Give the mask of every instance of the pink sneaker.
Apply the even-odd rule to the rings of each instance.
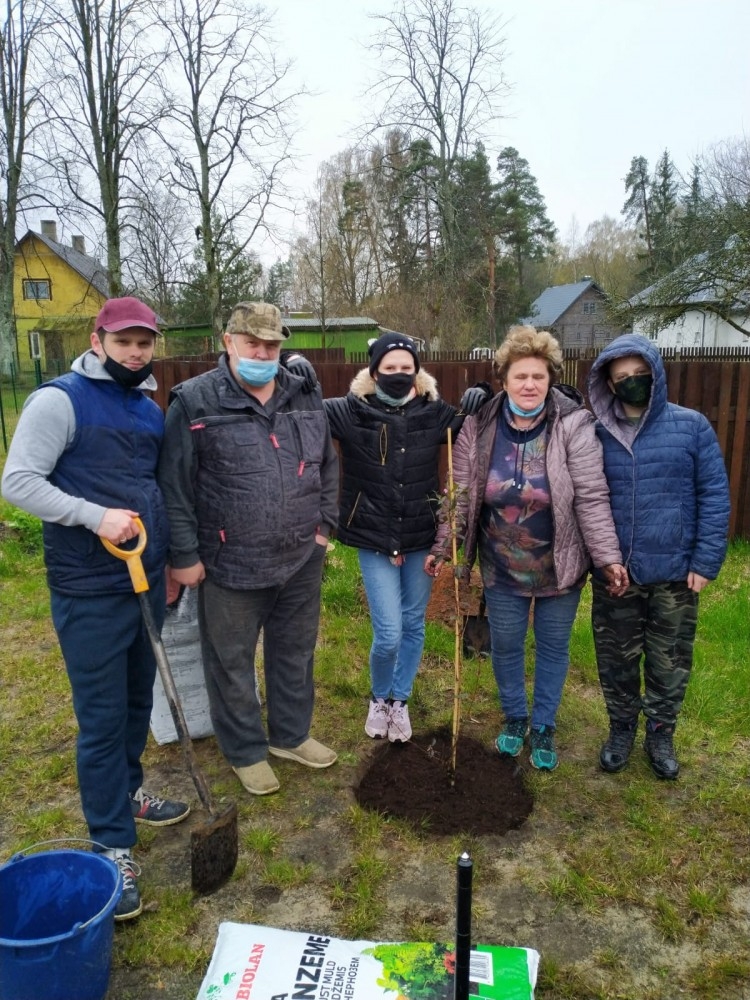
[[[368,736],[375,739],[385,739],[389,734],[390,705],[383,698],[378,698],[370,701],[367,719],[365,725],[365,731]]]
[[[410,721],[407,703],[399,701],[394,701],[390,708],[390,714],[388,726],[388,737],[390,742],[406,742],[412,737],[412,729]]]

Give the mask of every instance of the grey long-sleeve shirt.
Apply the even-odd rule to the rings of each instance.
[[[71,496],[50,483],[49,478],[63,452],[72,443],[76,429],[75,412],[67,393],[52,386],[29,395],[25,403],[8,452],[1,485],[2,495],[7,501],[45,521],[71,526],[81,525],[96,532],[107,508],[80,497]],[[72,370],[92,379],[112,379],[94,353],[89,351],[73,361]],[[142,385],[142,389],[155,389],[156,383],[151,375]]]

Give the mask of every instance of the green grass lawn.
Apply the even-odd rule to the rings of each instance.
[[[241,853],[226,919],[270,922],[262,900],[307,893],[314,928],[352,938],[428,940],[451,924],[450,905],[439,914],[417,903],[393,917],[394,874],[408,861],[448,873],[467,843],[476,863],[476,940],[499,936],[491,902],[509,887],[551,914],[548,930],[564,918],[594,928],[620,914],[629,933],[646,935],[632,954],[616,944],[567,951],[544,938],[537,998],[656,1000],[750,997],[750,793],[750,681],[747,664],[750,647],[750,544],[734,543],[720,578],[703,592],[693,674],[675,738],[684,772],[677,783],[656,780],[638,743],[629,768],[618,776],[601,775],[595,763],[608,725],[597,679],[589,621],[590,597],[586,587],[574,630],[569,677],[559,717],[560,768],[552,774],[527,773],[536,801],[530,829],[506,847],[491,838],[435,840],[350,804],[346,784],[366,759],[370,745],[362,731],[367,706],[370,629],[354,552],[336,544],[325,568],[321,627],[316,662],[317,694],[314,735],[338,748],[339,766],[312,776],[284,769],[290,789],[263,801],[243,796],[211,740],[201,741],[200,756],[215,794],[239,800]],[[0,861],[35,841],[85,834],[77,797],[74,760],[76,729],[65,672],[50,621],[38,522],[1,503],[0,518]],[[115,936],[115,966],[120,1000],[160,995],[166,1000],[194,996],[214,941],[215,915],[171,876],[150,874],[146,892],[160,890],[160,907]],[[451,723],[454,632],[449,624],[429,624],[424,658],[411,704],[416,731]],[[501,720],[489,662],[471,659],[464,663],[461,714],[464,729],[490,743]],[[333,812],[344,859],[335,870],[323,871],[315,854],[298,847]],[[149,745],[146,764],[182,769],[178,748]],[[166,838],[142,832],[138,849],[147,859]],[[141,992],[146,973],[151,991]]]

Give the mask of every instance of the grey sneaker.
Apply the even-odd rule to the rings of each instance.
[[[143,908],[136,879],[141,874],[141,870],[129,854],[122,854],[114,859],[122,877],[123,891],[115,909],[114,917],[115,921],[124,921],[136,918],[141,914]]]
[[[390,706],[386,700],[382,698],[374,698],[370,701],[367,719],[365,725],[365,731],[368,736],[374,739],[385,739],[388,735],[388,730],[390,711]]]
[[[404,701],[394,701],[390,707],[390,713],[388,725],[388,738],[390,742],[405,742],[409,741],[412,735],[412,729],[410,721],[407,703]]]

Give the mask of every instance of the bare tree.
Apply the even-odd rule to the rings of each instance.
[[[184,222],[190,211],[183,200],[156,177],[150,186],[149,194],[139,194],[126,219],[124,267],[128,285],[150,301],[162,317],[169,319],[178,291],[187,279],[186,271],[193,260],[197,239],[193,228],[188,229]]]
[[[509,90],[503,74],[504,46],[501,20],[470,7],[461,6],[453,0],[402,0],[394,13],[374,16],[380,30],[373,44],[382,71],[374,93],[385,101],[374,125],[378,128],[401,128],[414,139],[423,139],[430,145],[434,159],[434,194],[439,220],[441,250],[444,264],[450,269],[455,232],[455,218],[451,193],[452,173],[458,158],[467,154],[473,141],[485,138],[487,131],[500,116],[500,104]]]
[[[750,205],[750,136],[745,135],[718,142],[709,148],[697,161],[704,195],[709,196],[723,204]]]
[[[136,152],[159,122],[162,111],[155,82],[165,57],[155,40],[152,0],[70,0],[70,17],[57,17],[56,31],[50,35],[49,55],[59,69],[58,85],[47,94],[51,131],[51,156],[59,170],[63,182],[77,202],[78,210],[100,217],[104,233],[111,294],[118,295],[123,289],[122,260],[122,232],[128,197],[137,194],[140,180],[134,167]],[[47,0],[51,18],[54,12],[52,2]]]
[[[280,173],[289,157],[289,119],[294,95],[281,92],[288,64],[277,60],[270,40],[271,16],[262,8],[228,0],[169,0],[160,24],[171,39],[172,57],[178,69],[179,80],[170,96],[170,117],[176,134],[171,144],[174,183],[196,207],[196,223],[208,281],[208,296],[214,332],[218,337],[224,324],[217,247],[226,242],[225,233],[232,232],[236,254],[243,254],[264,222],[265,212],[280,184]]]
[[[325,165],[318,170],[318,196],[307,201],[307,234],[296,240],[291,253],[295,297],[298,302],[315,313],[320,321],[324,347],[328,304],[327,272],[328,268],[328,240],[327,223],[323,209],[323,194]]]
[[[2,119],[0,123],[0,242],[0,372],[7,373],[13,360],[15,347],[14,296],[14,268],[17,219],[23,196],[24,159],[29,138],[35,126],[32,116],[38,96],[37,84],[29,79],[29,69],[33,51],[43,24],[39,5],[28,0],[5,0],[4,22],[0,26],[0,99],[2,103]]]
[[[743,336],[750,336],[750,171],[750,141],[745,136],[722,141],[711,147],[697,161],[689,194],[683,201],[682,213],[677,223],[684,258],[680,264],[632,300],[629,318],[642,315],[647,329],[655,331],[697,308],[717,316]]]

